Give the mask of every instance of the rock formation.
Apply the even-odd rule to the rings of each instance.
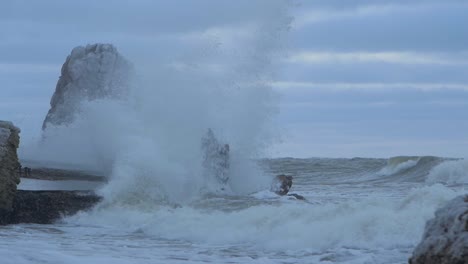
[[[95,44],[84,47],[80,46],[73,49],[71,53],[67,58],[61,69],[61,75],[58,82],[50,103],[51,107],[43,123],[43,129],[46,129],[48,125],[59,125],[71,123],[74,119],[77,112],[79,112],[80,103],[84,101],[89,101],[106,98],[122,98],[127,95],[133,73],[133,67],[127,60],[118,53],[116,48],[109,44]]]
[[[19,145],[19,136],[20,130],[10,122],[0,121],[0,214],[11,211],[14,197],[17,187],[20,181],[20,178],[18,169],[20,165],[17,155],[17,149]]]
[[[279,195],[284,196],[282,195],[287,195],[292,185],[292,181],[293,177],[291,176],[283,175],[279,175],[274,178],[274,179],[271,186],[271,191],[274,192]]]
[[[410,264],[457,264],[468,263],[468,195],[464,195],[453,199],[442,208],[438,209],[435,214],[435,217],[427,222],[422,240],[414,250],[413,255],[409,261]]]
[[[214,177],[222,184],[226,184],[229,179],[229,169],[230,165],[229,158],[229,150],[230,152],[229,144],[221,144],[215,136],[212,130],[210,128],[206,135],[202,139],[202,149],[204,154],[203,165],[206,174]]]

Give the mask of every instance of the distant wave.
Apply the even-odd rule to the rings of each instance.
[[[388,158],[387,165],[378,172],[379,175],[385,175],[383,176],[393,175],[400,172],[416,166],[421,158],[422,157],[414,156],[396,156],[398,157],[393,157],[389,159]]]
[[[332,183],[357,182],[364,182],[368,181],[379,182],[426,182],[426,179],[433,169],[433,168],[449,159],[440,157],[430,156],[397,156],[388,159],[362,158],[343,159],[319,158],[300,159],[288,158],[265,160],[262,161],[262,167],[268,172],[272,174],[289,174],[294,175],[297,180],[312,183],[321,183],[325,182]]]

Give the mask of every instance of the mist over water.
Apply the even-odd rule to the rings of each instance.
[[[99,171],[109,177],[109,184],[101,191],[108,200],[129,203],[151,202],[165,200],[181,202],[205,192],[215,191],[218,187],[202,170],[201,139],[210,128],[220,140],[230,144],[231,153],[230,180],[227,192],[238,193],[248,193],[268,186],[270,180],[257,168],[251,159],[261,156],[266,147],[272,143],[278,135],[272,127],[272,121],[277,110],[277,96],[269,86],[275,73],[275,62],[285,51],[284,38],[289,26],[287,3],[283,1],[251,5],[259,11],[253,20],[249,20],[247,27],[244,21],[236,21],[241,27],[230,21],[230,26],[216,27],[197,33],[192,49],[174,58],[173,62],[161,64],[157,61],[134,61],[137,75],[131,87],[129,97],[122,99],[105,99],[82,102],[74,122],[65,126],[48,127],[44,132],[41,141],[34,146],[28,146],[22,153],[23,158],[57,162]],[[154,58],[151,50],[147,50],[149,58]],[[211,16],[207,9],[206,16]]]

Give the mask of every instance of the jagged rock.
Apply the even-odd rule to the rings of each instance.
[[[282,195],[287,195],[292,185],[292,181],[293,177],[291,176],[283,175],[279,175],[274,178],[274,179],[271,186],[271,191],[274,192],[279,195],[284,196]]]
[[[74,119],[76,114],[79,110],[80,103],[84,101],[89,101],[106,98],[123,98],[128,92],[133,71],[133,67],[125,58],[120,55],[115,47],[109,44],[95,44],[84,47],[80,46],[73,49],[71,53],[67,58],[61,69],[61,75],[50,103],[51,107],[43,123],[43,130],[49,125],[59,125],[71,123]]]
[[[456,198],[447,203],[444,207],[437,210],[433,219],[429,220],[426,224],[425,231],[422,240],[414,250],[413,255],[409,261],[410,264],[457,264],[468,263],[468,195],[464,195]]]
[[[20,165],[17,154],[17,149],[19,146],[19,137],[20,129],[16,127],[10,122],[0,121],[0,213],[10,211],[12,208],[12,204],[17,187],[20,181],[20,178],[18,169]]]
[[[216,178],[220,183],[225,184],[229,181],[229,169],[230,165],[229,160],[229,150],[230,152],[229,144],[221,144],[215,136],[212,130],[210,128],[206,135],[202,139],[202,149],[204,154],[203,165],[206,174],[210,175]]]

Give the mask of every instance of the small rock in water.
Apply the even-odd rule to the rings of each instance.
[[[299,200],[304,200],[305,201],[306,200],[304,196],[303,198],[303,196],[298,194],[292,193],[293,194],[288,194],[288,196],[294,197]]]
[[[287,195],[292,185],[292,181],[293,177],[291,176],[283,175],[283,174],[275,177],[271,186],[271,191],[276,193],[277,194],[282,196]]]

